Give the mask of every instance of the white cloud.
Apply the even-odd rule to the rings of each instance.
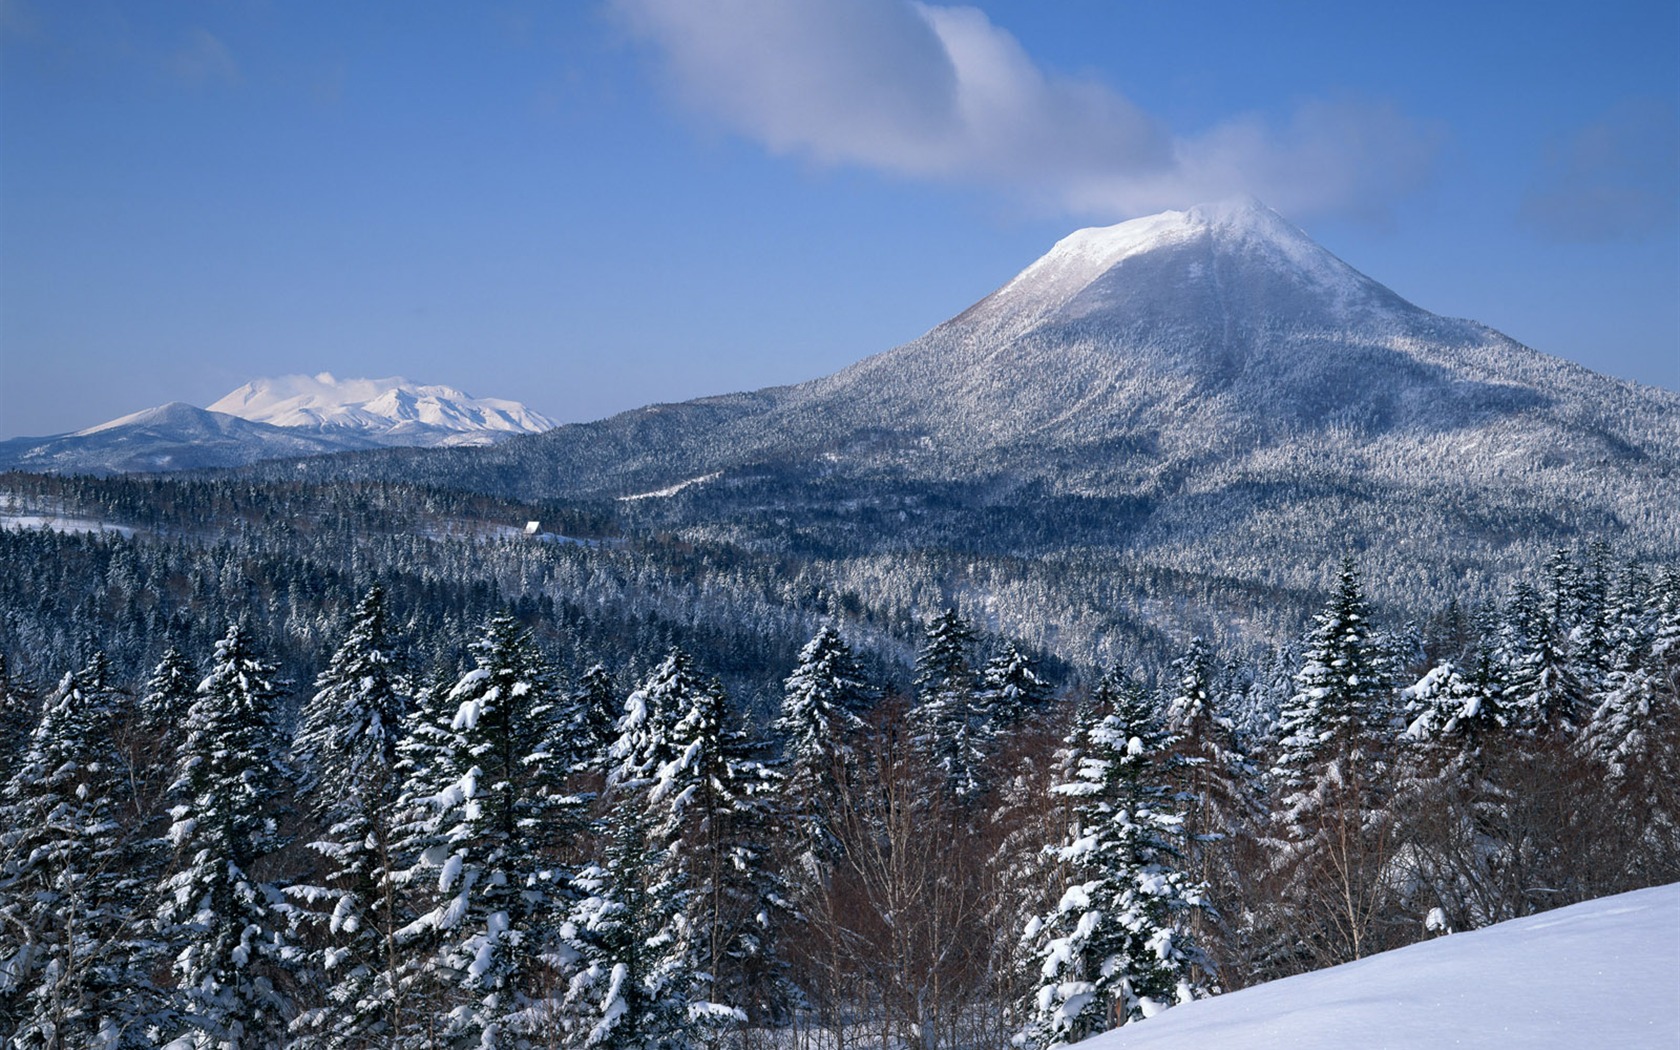
[[[1283,128],[1242,114],[1197,135],[1177,135],[1104,83],[1047,72],[1014,39],[976,8],[939,6],[892,0],[614,0],[633,33],[656,46],[673,90],[685,104],[780,153],[835,165],[852,164],[910,177],[987,185],[1045,207],[1093,217],[1120,217],[1249,192],[1296,216],[1327,212],[1375,214],[1427,176],[1437,137],[1390,107],[1350,101],[1304,103]]]

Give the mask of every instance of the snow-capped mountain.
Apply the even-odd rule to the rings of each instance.
[[[805,384],[646,408],[486,450],[442,450],[413,463],[376,455],[305,466],[304,476],[404,476],[510,496],[602,499],[671,492],[619,505],[670,527],[767,551],[813,551],[858,562],[915,551],[1032,558],[996,568],[996,579],[970,581],[1001,603],[1028,592],[1056,557],[1201,578],[1241,597],[1231,616],[1267,615],[1267,592],[1312,593],[1342,555],[1356,552],[1379,589],[1397,597],[1465,577],[1488,584],[1560,545],[1599,535],[1636,554],[1680,551],[1680,394],[1609,378],[1526,347],[1487,326],[1428,313],[1336,257],[1261,203],[1247,200],[1177,211],[1071,234],[1004,286],[917,340]],[[1026,612],[998,614],[1004,633],[1047,629]],[[1100,595],[1082,615],[1100,632]]]
[[[341,380],[324,371],[314,376],[295,375],[255,380],[236,389],[209,406],[209,410],[286,428],[355,433],[378,443],[404,446],[483,445],[508,436],[543,432],[556,426],[556,422],[512,400],[473,397],[449,386],[416,384],[400,377]]]
[[[555,422],[514,401],[472,397],[451,387],[414,384],[400,378],[337,380],[329,372],[313,376],[290,376],[249,382],[204,409],[177,402],[136,412],[71,434],[0,441],[0,468],[45,472],[106,474],[130,472],[158,472],[242,466],[263,461],[387,447],[477,446],[553,428]]]
[[[317,455],[371,446],[370,442],[349,446],[345,442],[241,419],[178,402],[143,410],[75,433],[39,438],[21,438],[0,442],[0,468],[37,472],[103,474],[138,472],[148,473],[241,466],[264,459]]]

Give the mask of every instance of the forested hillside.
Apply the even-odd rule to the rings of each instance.
[[[908,638],[914,675],[895,670],[896,624],[835,597],[772,595],[740,606],[682,559],[707,553],[626,538],[586,511],[504,506],[404,488],[268,489],[193,483],[150,501],[146,482],[53,483],[86,522],[122,515],[133,537],[0,529],[6,552],[5,815],[0,834],[0,920],[12,934],[0,971],[0,1017],[21,1045],[297,1047],[838,1045],[1050,1047],[1193,998],[1370,954],[1448,927],[1457,931],[1680,876],[1680,572],[1623,559],[1603,545],[1558,553],[1492,604],[1440,606],[1421,628],[1387,621],[1366,602],[1356,566],[1346,563],[1305,633],[1265,657],[1155,637],[1117,665],[1044,673],[1028,651],[946,609],[920,618]],[[549,513],[568,541],[486,536],[481,514]],[[744,696],[719,680],[757,681],[775,663],[774,684]],[[725,621],[779,607],[782,618]]]

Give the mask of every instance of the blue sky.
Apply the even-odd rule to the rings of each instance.
[[[1247,191],[1259,195],[1352,264],[1425,308],[1484,321],[1535,347],[1626,378],[1680,390],[1680,4],[1658,2],[1398,4],[998,0],[965,7],[884,0],[613,0],[603,3],[0,2],[0,437],[63,432],[172,399],[204,405],[255,376],[328,370],[345,377],[398,375],[521,400],[560,419],[589,419],[638,405],[809,379],[913,338],[1001,284],[1070,230]]]

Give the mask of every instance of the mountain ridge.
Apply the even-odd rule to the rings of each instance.
[[[252,380],[208,406],[210,410],[283,427],[356,431],[381,443],[416,445],[483,443],[498,437],[546,431],[558,423],[513,400],[473,397],[454,387],[412,383],[403,377],[339,380],[328,371],[311,375],[292,375]]]
[[[387,447],[438,447],[483,446],[520,434],[537,433],[553,427],[554,421],[512,400],[472,397],[448,386],[414,384],[403,378],[339,380],[325,372],[254,380],[229,393],[206,409],[176,401],[146,409],[66,434],[0,441],[0,469],[99,474],[234,468],[265,460],[355,452]]]

